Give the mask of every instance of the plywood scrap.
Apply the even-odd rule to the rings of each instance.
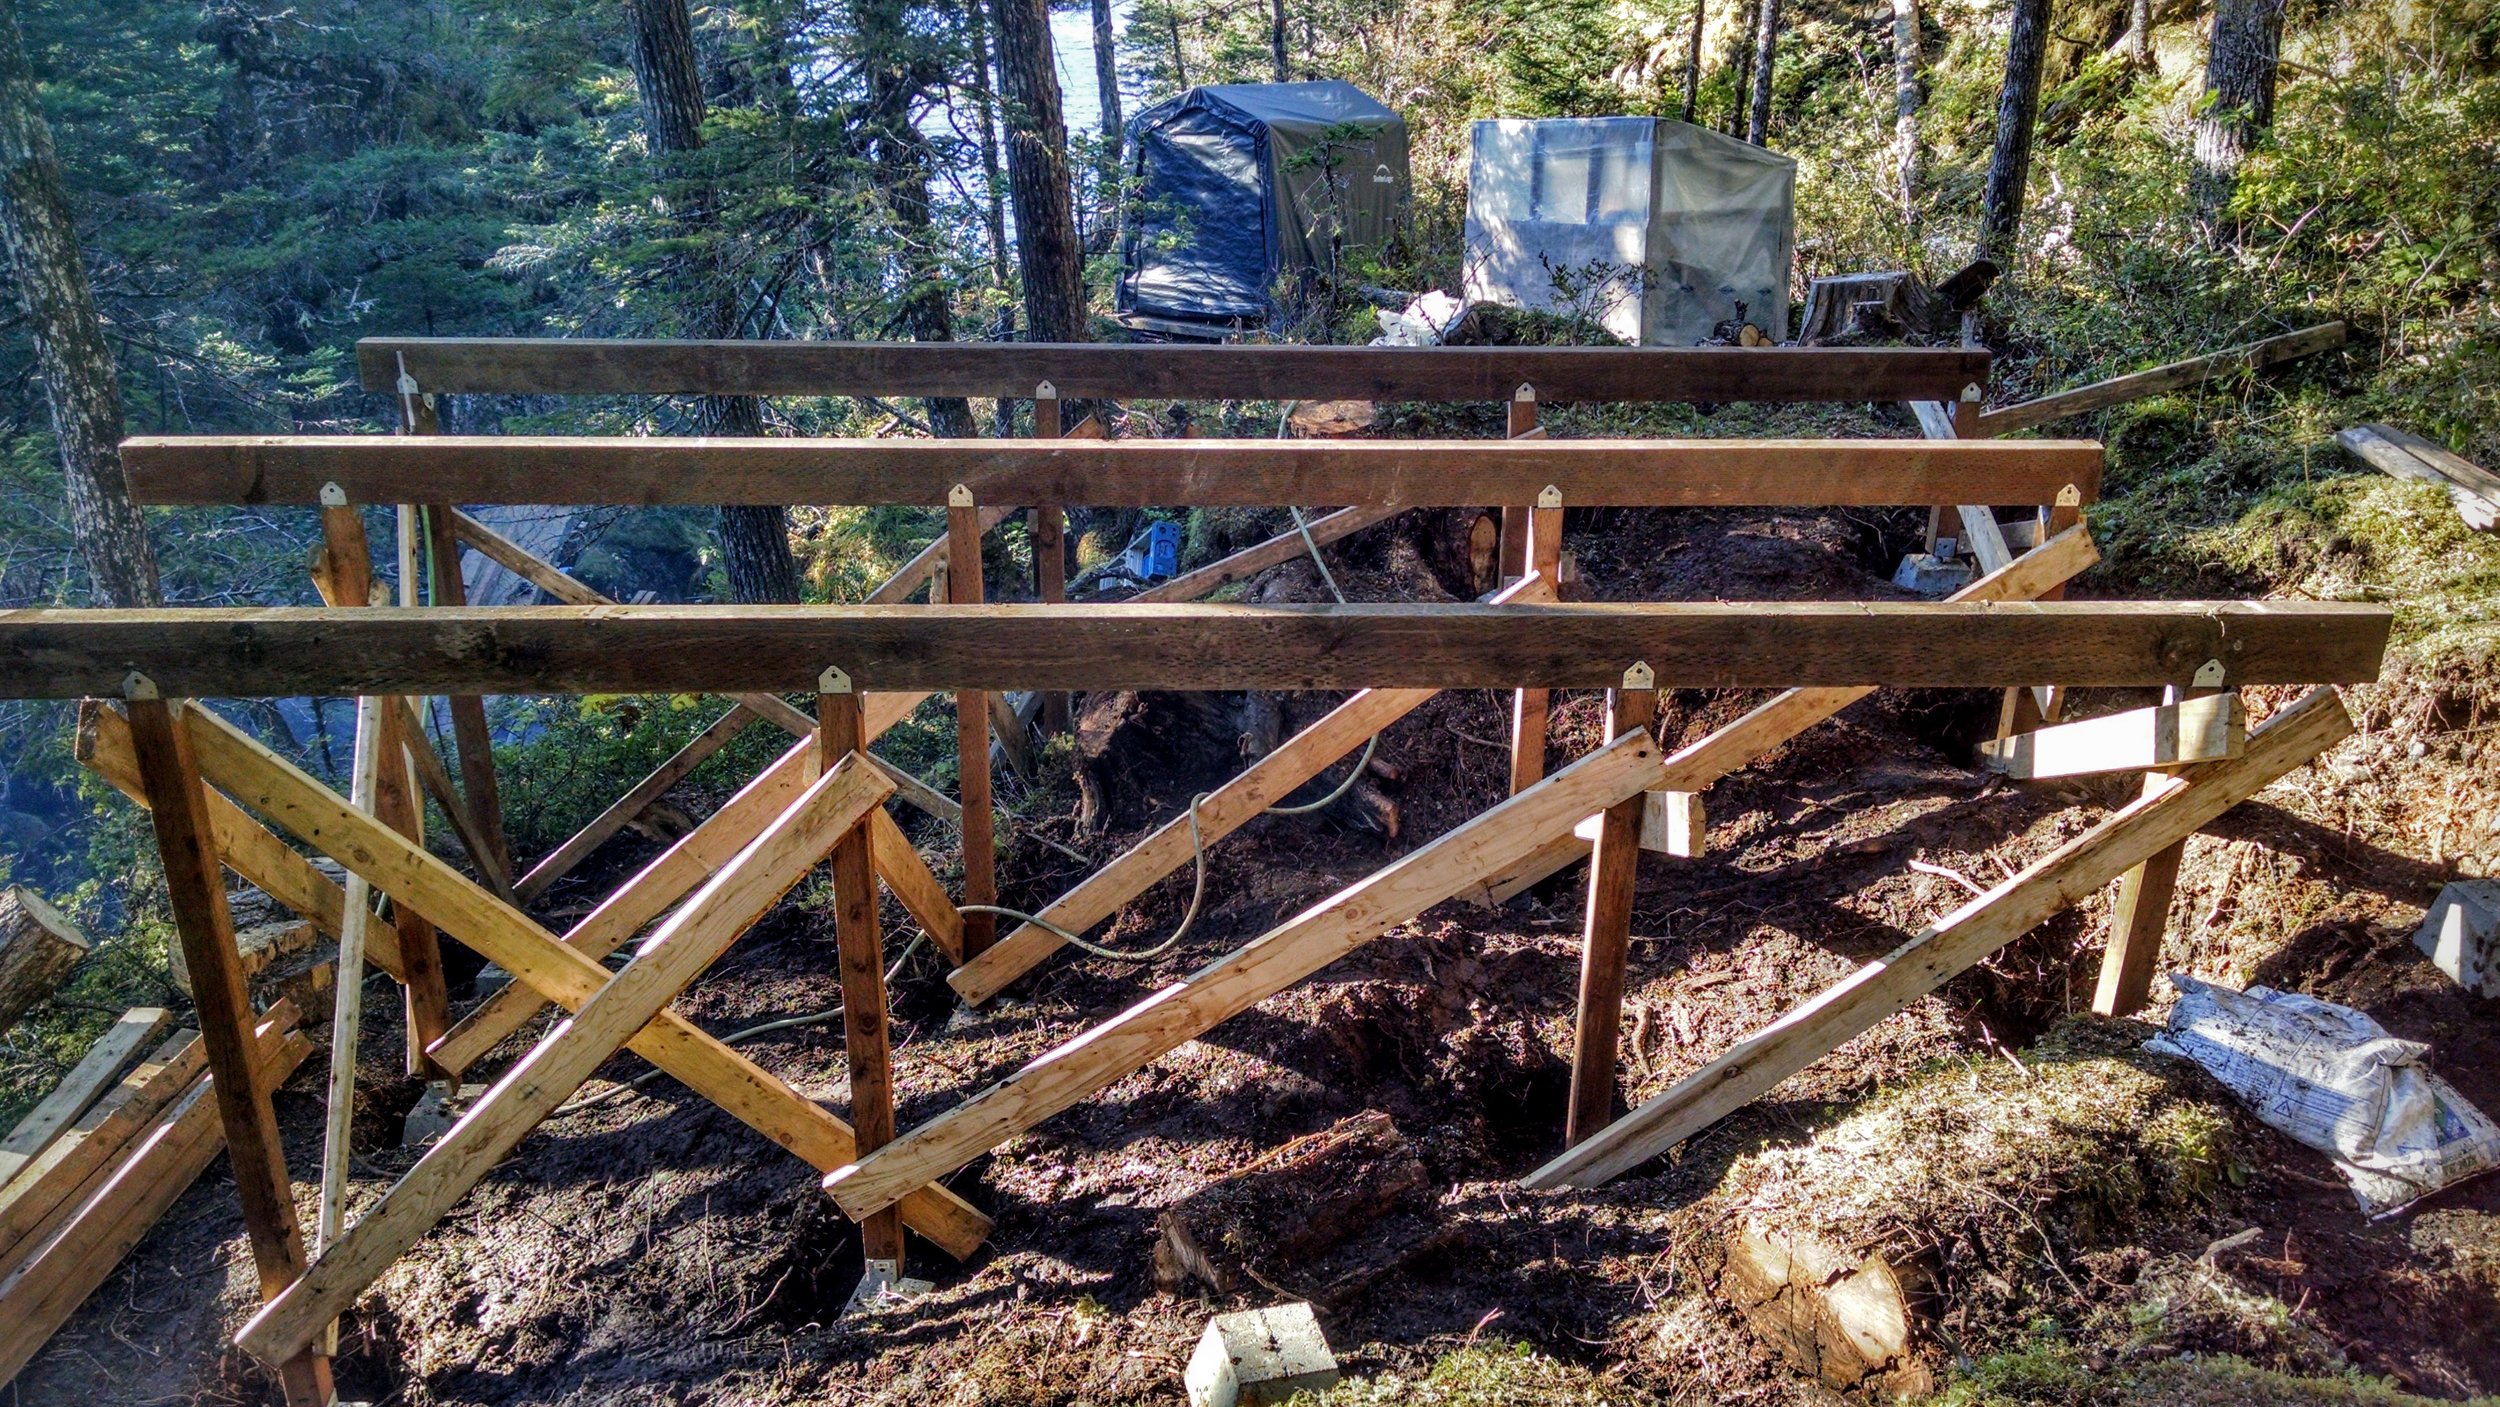
[[[2029,780],[2165,768],[2238,756],[2245,744],[2246,712],[2237,694],[2221,693],[2050,727],[1980,744],[1981,766],[2019,780]]]
[[[170,1022],[170,1012],[149,1006],[128,1011],[106,1030],[55,1088],[0,1141],[0,1189],[5,1189],[21,1170],[85,1113],[107,1090],[126,1065]],[[5,1205],[5,1192],[0,1190],[0,1205]]]
[[[39,895],[21,885],[0,889],[0,1031],[8,1028],[36,1004],[51,997],[89,948],[88,940],[73,923]]]
[[[2370,424],[2339,431],[2337,440],[2353,458],[2392,477],[2433,484],[2446,491],[2461,518],[2473,529],[2489,532],[2500,526],[2500,477],[2435,443],[2384,424]]]

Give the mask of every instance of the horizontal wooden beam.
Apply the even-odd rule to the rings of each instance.
[[[2163,768],[2240,756],[2246,733],[2245,711],[2237,694],[2224,692],[2040,729],[1980,744],[1982,766],[2020,781]]]
[[[1645,661],[1663,688],[1870,685],[1941,687],[2059,682],[2076,687],[2190,685],[2207,662],[2220,661],[2225,687],[2375,680],[2392,618],[2385,606],[2268,600],[2261,602],[1473,604],[1239,605],[703,606],[462,608],[26,609],[0,612],[0,697],[66,698],[112,694],[136,670],[169,695],[209,697],[800,691],[835,663],[868,690],[1107,689],[1602,688]]]
[[[2337,320],[2200,357],[2145,370],[2029,401],[1982,412],[1978,421],[1978,433],[1984,436],[2002,435],[2071,415],[2103,409],[2190,386],[2234,370],[2257,370],[2342,345],[2347,338],[2346,324]]]
[[[1951,398],[1967,384],[1987,382],[1990,357],[1984,350],[1886,348],[1840,349],[1217,346],[1114,344],[371,338],[357,344],[364,388],[392,394],[404,370],[424,392],[558,395],[743,394],[771,396],[964,396],[1028,398],[1047,380],[1061,397],[1280,400],[1507,401],[1525,383],[1545,402],[1584,400],[1655,402],[1870,401]]]
[[[959,484],[984,504],[1261,506],[1359,504],[1397,508],[1531,502],[1550,485],[1568,506],[2046,504],[2068,485],[2096,497],[2103,453],[2095,441],[1956,442],[1896,439],[1634,440],[910,440],[432,435],[428,436],[132,437],[122,447],[134,498],[148,504],[312,504],[334,482],[351,502],[381,504],[417,498],[473,504],[695,504],[944,505]]]

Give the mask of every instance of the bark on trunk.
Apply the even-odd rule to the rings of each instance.
[[[1748,0],[1738,27],[1735,42],[1735,56],[1738,66],[1732,106],[1726,129],[1727,135],[1740,137],[1744,134],[1749,96],[1752,91],[1753,66],[1755,47],[1751,40],[1756,30],[1760,7],[1767,0]]]
[[[0,890],[0,1030],[7,1030],[29,1009],[51,996],[90,947],[87,940],[69,921],[38,896],[20,886]]]
[[[2154,67],[2152,49],[2153,7],[2152,0],[2131,0],[2129,29],[2127,35],[2127,50],[2130,66],[2140,72],[2150,72]]]
[[[633,38],[631,60],[653,153],[665,157],[700,150],[705,105],[687,0],[626,0]],[[733,597],[742,602],[796,602],[799,598],[798,574],[789,550],[785,509],[770,506],[742,505],[721,509],[719,523],[724,568]],[[698,425],[706,435],[752,436],[762,434],[761,404],[752,397],[705,397],[697,408]],[[740,334],[737,291],[720,271],[715,271],[712,288],[699,295],[713,304],[701,335],[729,338]],[[689,224],[709,225],[713,214],[708,193],[697,193],[687,214]]]
[[[0,250],[27,314],[48,411],[61,458],[71,528],[97,604],[124,608],[162,603],[157,566],[141,515],[131,502],[119,450],[125,424],[117,376],[77,243],[49,131],[39,110],[33,74],[11,6],[0,5]]]
[[[1778,0],[1760,0],[1754,62],[1755,80],[1748,140],[1756,146],[1766,146],[1775,77],[1775,59],[1779,5]]]
[[[1689,36],[1683,81],[1681,120],[1688,124],[1694,123],[1702,69],[1704,26],[1706,11],[1706,0],[1695,0]]]
[[[1282,83],[1291,81],[1287,49],[1287,20],[1285,0],[1272,0],[1270,42],[1275,82]]]
[[[1916,220],[1916,191],[1918,175],[1919,42],[1917,0],[1893,0],[1893,29],[1896,84],[1896,130],[1895,135],[1898,193],[1906,222],[1914,231]]]
[[[2050,0],[2015,0],[2010,24],[2004,82],[2000,98],[1994,148],[1988,174],[1979,241],[1979,254],[2010,268],[2013,241],[2019,225],[2031,155],[2043,60],[2048,37]]]
[[[858,0],[853,18],[866,64],[869,127],[876,182],[887,203],[903,288],[899,304],[900,321],[914,341],[947,342],[954,341],[950,289],[937,253],[929,193],[930,166],[925,138],[910,120],[914,105],[937,78],[919,58],[899,0]],[[930,426],[942,437],[968,437],[974,432],[969,402],[958,396],[924,400]]]
[[[1106,192],[1116,192],[1116,180],[1123,152],[1123,117],[1117,70],[1117,59],[1111,0],[1092,0],[1091,15],[1096,79],[1107,170],[1112,173],[1113,183]]]
[[[1030,339],[1037,341],[1088,341],[1080,247],[1073,214],[1061,96],[1044,0],[994,0],[993,16],[1007,131],[1007,163],[1017,231],[1017,249]]]
[[[997,101],[998,83],[989,39],[987,14],[982,0],[973,0],[966,8],[967,31],[975,80],[972,85],[980,123],[979,146],[984,175],[985,217],[995,286],[1002,296],[1010,292],[1011,280],[1005,216],[1006,184],[999,151]],[[1012,328],[1012,316],[1005,321]]]
[[[2233,196],[2242,162],[2270,126],[2276,89],[2284,0],[2216,0],[2205,80],[2205,98],[2198,121],[2192,193],[2199,216],[2221,236],[2220,222]]]

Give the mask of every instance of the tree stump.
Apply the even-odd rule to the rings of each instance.
[[[1910,1349],[1913,1322],[1905,1274],[1877,1253],[1853,1258],[1808,1236],[1786,1232],[1756,1222],[1730,1233],[1720,1292],[1741,1313],[1752,1333],[1796,1369],[1842,1389],[1870,1381],[1896,1395],[1932,1391],[1927,1371]]]
[[[1370,1281],[1447,1243],[1450,1234],[1429,1215],[1435,1195],[1425,1165],[1385,1112],[1369,1111],[1276,1149],[1164,1211],[1152,1266],[1154,1283],[1163,1294],[1183,1294],[1193,1281],[1224,1295],[1260,1288],[1324,1305],[1340,1303]]]
[[[90,947],[88,939],[63,915],[31,890],[18,885],[0,889],[0,1031],[14,1025],[29,1009],[51,996]]]

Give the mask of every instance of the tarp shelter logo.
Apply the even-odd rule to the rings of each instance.
[[[1377,165],[1372,178],[1374,184],[1394,186],[1397,182],[1397,178],[1391,167],[1385,162]]]

